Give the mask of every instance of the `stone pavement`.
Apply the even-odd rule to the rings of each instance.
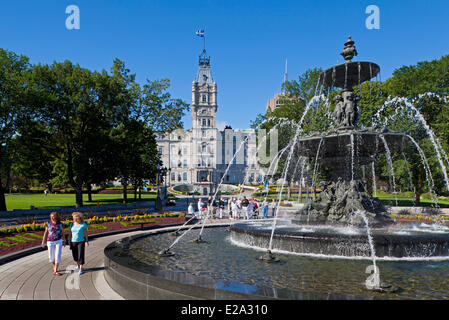
[[[62,253],[62,262],[58,270],[64,275],[58,276],[52,274],[52,266],[48,259],[48,252],[47,250],[36,253],[0,266],[0,300],[123,300],[123,298],[110,288],[104,278],[104,256],[103,251],[106,245],[120,238],[148,231],[134,231],[136,232],[125,233],[93,239],[89,240],[89,245],[86,249],[86,263],[84,267],[85,273],[79,276],[79,288],[74,287],[72,279],[76,279],[76,274],[72,274],[68,269],[77,265],[73,262],[71,252],[68,246],[64,247]]]

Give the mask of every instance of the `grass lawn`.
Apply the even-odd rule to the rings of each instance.
[[[66,207],[75,206],[75,194],[48,194],[46,198],[43,194],[6,194],[5,197],[8,211],[15,209],[30,209],[30,205],[40,209],[51,209],[61,207]],[[87,202],[88,198],[87,194],[83,194],[84,206],[96,206],[98,201],[101,204],[122,204],[122,194],[92,194],[92,202]],[[156,198],[156,194],[146,194],[142,193],[142,200],[136,200],[139,201],[154,201]],[[128,193],[128,203],[134,203],[134,195]]]

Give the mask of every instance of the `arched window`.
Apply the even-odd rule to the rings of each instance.
[[[202,119],[202,125],[205,126],[206,126],[206,119]]]
[[[203,94],[202,97],[202,102],[207,102],[207,98],[205,94]]]

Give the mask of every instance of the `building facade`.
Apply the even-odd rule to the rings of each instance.
[[[168,169],[167,181],[169,186],[185,185],[189,186],[189,191],[196,191],[203,195],[213,194],[220,183],[227,184],[258,184],[263,182],[263,171],[258,167],[257,156],[256,134],[253,129],[243,130],[233,130],[230,126],[221,131],[217,127],[217,83],[212,79],[210,60],[204,49],[199,57],[198,72],[192,84],[192,99],[191,106],[192,128],[188,130],[178,129],[168,133],[158,133],[156,139],[163,166]]]

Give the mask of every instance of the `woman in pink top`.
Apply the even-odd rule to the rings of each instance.
[[[53,274],[59,276],[62,274],[58,272],[58,266],[61,262],[61,255],[63,243],[63,227],[59,214],[56,212],[52,212],[50,215],[50,222],[47,222],[41,245],[43,249],[46,242],[48,249],[49,259],[53,266]]]

